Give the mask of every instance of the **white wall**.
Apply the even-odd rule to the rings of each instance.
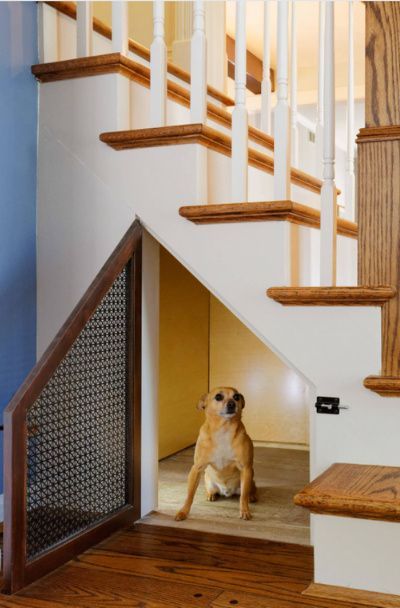
[[[141,405],[142,409],[141,464],[142,488],[141,501],[141,510],[142,516],[153,510],[158,501],[158,489],[156,481],[158,476],[158,434],[153,431],[158,428],[159,335],[159,288],[160,284],[159,275],[160,270],[159,243],[144,231],[143,239],[142,262],[142,396]],[[148,479],[153,481],[148,483]]]
[[[113,128],[115,121],[116,75],[106,75],[41,85],[40,100],[38,230],[38,350],[43,350],[71,310],[135,215],[140,218],[145,228],[189,269],[194,275],[266,344],[303,376],[315,393],[339,396],[351,408],[335,417],[316,415],[309,403],[313,433],[311,440],[312,475],[317,474],[336,461],[394,465],[399,463],[400,447],[392,432],[400,423],[399,399],[383,399],[362,387],[362,379],[369,374],[380,372],[380,309],[369,307],[327,307],[284,308],[264,296],[266,287],[285,283],[288,276],[290,227],[282,222],[195,226],[178,216],[178,207],[198,199],[197,178],[199,157],[197,145],[174,146],[117,152],[98,141],[99,132]],[[343,524],[325,516],[315,525],[316,581],[347,585],[355,581],[359,587],[400,594],[400,580],[390,572],[383,582],[376,568],[376,554],[360,544],[355,526],[348,520]],[[154,499],[156,450],[149,449],[145,457],[143,504],[147,510]],[[155,436],[156,393],[147,398],[143,437]],[[400,544],[400,527],[394,526],[390,542],[382,542],[380,560],[396,561],[395,545]],[[225,158],[212,178],[222,194],[228,191],[230,161]],[[346,534],[346,544],[335,546],[336,571],[333,577],[330,572],[331,546],[325,540],[335,534]],[[358,524],[366,541],[375,538],[375,522],[359,520]],[[144,351],[144,366],[151,366],[155,355],[149,356]],[[133,107],[133,122],[137,121],[143,107]],[[156,323],[156,302],[152,306],[152,319]],[[148,343],[154,345],[154,333]],[[210,184],[210,198],[215,194]],[[157,268],[153,255],[153,272]]]

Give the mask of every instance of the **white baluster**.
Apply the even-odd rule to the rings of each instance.
[[[248,114],[246,106],[246,0],[236,0],[236,27],[235,50],[235,106],[232,116],[232,196],[233,202],[247,202],[248,194]]]
[[[325,17],[324,4],[325,0],[319,0],[319,32],[318,55],[318,88],[317,111],[316,131],[315,140],[315,150],[316,154],[315,158],[316,162],[315,168],[316,174],[319,178],[322,178],[323,168],[322,162],[323,154],[323,126],[324,104],[324,25]]]
[[[354,159],[354,67],[354,9],[353,0],[348,0],[348,80],[347,103],[347,146],[346,163],[345,186],[345,212],[348,219],[354,220],[355,190]]]
[[[127,56],[129,48],[128,23],[128,2],[124,1],[112,1],[112,51]],[[130,84],[129,80],[120,74],[115,74],[115,84],[116,88],[115,93],[116,129],[121,130],[126,130],[130,128]]]
[[[263,47],[263,68],[261,88],[261,130],[268,134],[271,134],[271,96],[272,92],[271,89],[270,66],[270,33],[269,16],[270,0],[264,0],[264,29],[263,36],[264,34]]]
[[[288,102],[288,0],[279,0],[277,8],[277,104],[275,108],[274,140],[275,144],[274,151],[274,196],[275,200],[290,200],[290,110]]]
[[[112,5],[112,48],[113,52],[118,52],[127,56],[128,50],[128,2],[124,1],[115,1],[111,3]]]
[[[323,183],[321,193],[321,228],[320,232],[321,244],[321,285],[335,285],[336,279],[336,235],[337,213],[335,174],[335,85],[334,40],[334,0],[326,0],[325,13],[325,46],[324,53],[325,59],[324,82],[324,123],[323,162]]]
[[[191,43],[191,123],[202,123],[206,122],[207,104],[207,44],[205,30],[205,4],[203,0],[194,0],[193,5],[193,33]]]
[[[298,138],[297,109],[297,33],[296,10],[296,0],[291,0],[291,59],[290,82],[290,101],[291,123],[291,140],[292,164],[296,167],[298,167],[298,150],[299,142]]]
[[[79,1],[77,4],[77,57],[86,57],[92,55],[92,33],[93,23],[92,2],[88,1]]]
[[[167,53],[165,41],[164,26],[164,4],[163,0],[155,0],[153,3],[153,29],[154,37],[150,49],[150,117],[152,126],[164,126],[166,123],[166,114],[167,82],[166,78],[167,72]]]

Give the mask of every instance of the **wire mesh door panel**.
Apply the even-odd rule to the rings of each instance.
[[[122,241],[44,356],[7,409],[5,438],[10,454],[12,486],[7,500],[9,517],[5,521],[5,575],[8,591],[14,591],[48,571],[51,561],[56,566],[123,524],[139,516],[140,468],[137,461],[140,457],[139,447],[140,362],[140,228],[136,223]],[[25,471],[21,476],[15,469],[16,459]],[[15,527],[19,522],[19,536]]]
[[[27,413],[27,427],[31,430],[27,438],[27,558],[31,559],[52,546],[98,521],[127,504],[128,500],[127,489],[128,430],[127,426],[128,360],[127,330],[128,326],[128,292],[127,269],[124,268],[103,300],[42,392]]]

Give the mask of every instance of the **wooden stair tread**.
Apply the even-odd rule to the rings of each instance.
[[[335,463],[321,475],[299,492],[294,499],[295,504],[310,509],[313,513],[326,514],[332,514],[342,516],[390,521],[400,521],[400,467]]]
[[[363,383],[365,387],[375,392],[384,397],[400,397],[400,377],[379,375],[379,376],[371,375],[365,378]]]
[[[227,156],[231,156],[232,140],[230,136],[204,124],[195,123],[193,124],[186,124],[121,131],[105,132],[100,135],[100,140],[117,150],[142,148],[147,147],[198,143]],[[291,168],[291,179],[292,183],[314,192],[320,193],[322,181],[296,168]],[[274,161],[272,157],[253,148],[249,148],[248,153],[249,165],[271,174],[274,172]]]
[[[96,76],[112,73],[118,73],[148,88],[150,87],[150,68],[120,53],[110,53],[105,54],[33,65],[32,72],[39,81],[44,83],[81,77]],[[171,80],[167,80],[167,97],[190,109],[190,89]],[[211,102],[207,102],[207,118],[219,124],[230,130],[232,123],[232,116],[230,112]],[[274,150],[274,139],[262,131],[252,126],[248,126],[249,139],[269,150]],[[144,57],[136,43],[130,50]],[[175,65],[176,70],[180,69]]]
[[[184,206],[179,209],[179,215],[197,224],[264,221],[287,221],[300,225],[316,228],[320,228],[320,211],[311,207],[288,200],[277,201],[200,205]],[[357,239],[358,228],[356,223],[338,217],[337,226],[338,234],[351,237]]]
[[[269,297],[284,305],[309,306],[381,306],[396,295],[397,291],[394,287],[388,286],[378,286],[374,287],[364,286],[342,286],[338,287],[271,287],[266,292]]]

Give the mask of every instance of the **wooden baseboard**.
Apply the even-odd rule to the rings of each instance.
[[[400,596],[363,590],[349,588],[316,583],[312,583],[302,594],[307,596],[320,599],[333,600],[339,602],[346,602],[366,606],[370,608],[400,608]]]
[[[258,440],[252,440],[254,447],[272,448],[305,451],[309,452],[309,445],[305,444],[293,443],[277,442]]]

